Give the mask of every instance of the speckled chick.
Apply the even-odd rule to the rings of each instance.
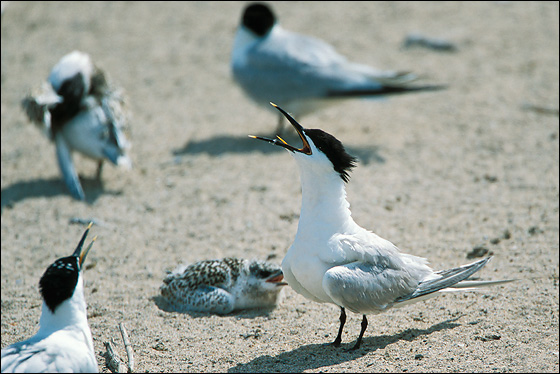
[[[284,285],[282,272],[280,266],[265,261],[234,258],[229,257],[215,260],[206,260],[195,263],[188,266],[182,265],[166,276],[160,288],[161,294],[173,310],[180,312],[196,311],[223,315],[236,310],[255,308],[275,308]]]

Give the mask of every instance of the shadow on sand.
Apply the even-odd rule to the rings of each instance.
[[[220,135],[208,139],[198,140],[190,140],[181,148],[172,151],[173,156],[180,156],[198,154],[207,154],[211,156],[219,156],[230,153],[244,153],[259,152],[265,154],[270,154],[286,151],[283,148],[250,138],[247,136],[236,136]],[[366,165],[371,162],[380,163],[384,163],[385,159],[379,155],[378,147],[374,146],[366,147],[359,147],[347,146],[346,148],[349,153],[359,159],[360,163]],[[283,137],[289,144],[296,145],[302,143],[296,136],[288,135]],[[274,137],[270,135],[262,135],[265,137]]]
[[[364,355],[368,352],[386,348],[388,345],[396,343],[402,340],[413,341],[419,337],[426,336],[438,331],[450,329],[460,326],[460,324],[454,323],[460,316],[434,325],[427,329],[407,329],[394,335],[381,335],[364,338],[362,342],[361,348],[355,351],[346,351],[355,344],[355,341],[351,341],[341,347],[336,348],[329,343],[321,344],[313,344],[305,345],[291,351],[285,352],[275,356],[260,356],[247,363],[236,365],[227,371],[231,373],[248,372],[278,372],[278,368],[281,367],[283,372],[302,372],[306,370],[313,370],[323,367],[335,366],[344,362],[351,361]]]
[[[31,198],[48,197],[46,198],[62,195],[66,195],[70,198],[72,198],[62,179],[56,178],[50,179],[42,179],[20,182],[15,183],[2,189],[1,194],[1,211],[6,207],[11,207],[18,202]],[[80,181],[86,197],[85,203],[91,204],[95,202],[100,196],[105,194],[120,195],[120,191],[108,191],[104,189],[103,183],[94,177],[90,178],[80,176]]]

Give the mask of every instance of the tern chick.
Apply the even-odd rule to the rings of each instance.
[[[36,335],[27,340],[11,345],[1,350],[1,372],[99,372],[93,344],[92,336],[87,319],[87,308],[84,293],[82,271],[84,261],[96,238],[84,249],[83,245],[92,224],[90,223],[73,254],[59,259],[49,266],[41,278],[39,284],[43,302],[39,329]]]
[[[63,57],[53,68],[47,80],[36,95],[28,95],[22,101],[22,106],[30,121],[42,128],[46,136],[55,143],[58,164],[66,185],[73,197],[79,200],[84,200],[85,196],[72,159],[72,152],[76,151],[98,162],[97,178],[100,179],[103,162],[106,160],[130,170],[132,163],[127,153],[130,145],[123,132],[128,123],[124,106],[124,98],[121,91],[109,85],[102,70],[94,66],[89,55],[79,51],[73,51]]]
[[[245,8],[235,36],[231,57],[231,67],[234,80],[255,103],[269,108],[268,104],[271,100],[297,117],[305,115],[343,98],[362,97],[374,97],[420,91],[438,90],[445,87],[436,85],[410,85],[419,78],[412,73],[396,71],[382,71],[366,65],[350,62],[330,45],[319,39],[285,30],[279,23],[269,5],[254,2]],[[276,133],[281,134],[283,126],[283,118],[280,113]]]
[[[356,159],[348,154],[340,141],[333,136],[319,129],[305,129],[280,107],[273,105],[288,119],[302,140],[302,148],[291,146],[279,137],[275,140],[254,136],[250,137],[269,142],[289,150],[299,166],[302,189],[301,212],[296,236],[282,263],[282,270],[288,284],[297,292],[307,298],[320,303],[333,303],[341,308],[339,332],[333,344],[338,347],[341,343],[343,327],[346,320],[346,309],[363,315],[361,332],[353,349],[359,349],[367,325],[366,314],[377,314],[391,308],[422,300],[443,292],[500,284],[511,281],[470,281],[466,279],[479,270],[489,261],[490,257],[470,264],[447,270],[434,271],[429,267],[426,259],[401,252],[394,244],[363,228],[353,221],[346,196],[345,183],[349,181],[349,172],[355,165]]]
[[[182,312],[191,311],[218,314],[226,314],[236,310],[255,308],[270,308],[276,306],[282,289],[287,283],[283,282],[283,276],[280,266],[265,261],[241,259],[231,257],[218,260],[205,260],[186,266],[180,266],[171,273],[166,276],[160,288],[161,294],[164,298],[175,311]]]

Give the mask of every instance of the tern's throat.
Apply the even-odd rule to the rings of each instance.
[[[351,216],[351,213],[346,196],[345,184],[337,172],[326,172],[319,170],[308,171],[301,167],[302,199],[301,212],[298,229],[298,234],[306,235],[305,230],[312,230],[316,233],[321,232],[328,236],[337,233],[348,233],[356,229],[356,225]]]

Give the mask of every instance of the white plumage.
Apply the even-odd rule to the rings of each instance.
[[[87,307],[84,295],[82,271],[82,266],[87,254],[93,245],[94,239],[87,248],[83,249],[83,244],[89,230],[91,223],[83,235],[81,240],[73,255],[55,261],[46,271],[41,279],[40,286],[43,298],[43,303],[38,332],[30,339],[11,345],[1,350],[1,373],[26,372],[30,373],[47,372],[98,372],[98,367],[94,349],[92,336],[87,319]]]
[[[355,165],[355,159],[347,153],[341,142],[331,135],[317,129],[305,129],[282,109],[273,104],[291,122],[303,143],[301,148],[292,147],[279,137],[275,140],[259,137],[253,137],[285,148],[290,151],[299,166],[302,189],[302,202],[297,234],[282,263],[282,268],[286,281],[294,290],[307,298],[318,302],[335,304],[341,307],[341,325],[334,345],[340,345],[342,331],[346,318],[345,309],[363,315],[362,328],[360,335],[353,349],[359,348],[367,323],[366,315],[379,313],[391,308],[422,300],[442,292],[504,283],[509,281],[462,282],[485,265],[490,258],[456,268],[442,271],[433,271],[424,258],[400,252],[394,244],[361,227],[352,220],[344,184],[349,180],[349,172]]]

